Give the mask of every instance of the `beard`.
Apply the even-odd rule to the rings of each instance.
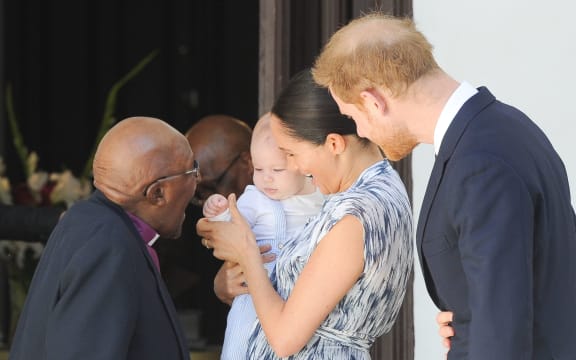
[[[385,136],[382,141],[378,141],[377,143],[384,153],[386,158],[392,161],[398,161],[402,159],[411,153],[418,143],[414,137],[406,131],[399,131],[393,133],[389,136]]]
[[[388,160],[395,161],[399,161],[411,153],[418,143],[416,139],[405,127],[389,126],[386,128],[378,128],[377,124],[372,117],[368,115],[368,120],[373,129],[377,129],[371,136],[367,136],[370,140],[378,145]]]
[[[410,145],[404,144],[404,146],[395,146],[392,148],[388,147],[380,146],[385,155],[386,158],[391,161],[398,161],[410,154],[415,147],[415,145]]]

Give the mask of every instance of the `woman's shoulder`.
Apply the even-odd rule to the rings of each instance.
[[[405,186],[397,173],[386,160],[373,165],[365,170],[354,185],[348,190],[330,197],[329,202],[329,206],[347,212],[362,214],[368,213],[372,211],[381,212],[391,207],[401,207],[406,209],[410,209],[409,198]]]
[[[371,196],[380,197],[388,194],[389,189],[396,189],[402,191],[407,198],[407,195],[405,187],[397,172],[391,166],[388,161],[381,161],[371,166],[364,170],[354,184],[347,191],[340,193],[342,198],[356,198],[359,196]]]

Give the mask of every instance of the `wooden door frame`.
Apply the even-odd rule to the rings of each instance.
[[[290,77],[291,46],[290,39],[290,27],[293,22],[297,26],[297,20],[292,18],[290,11],[290,0],[260,0],[260,12],[259,87],[259,114],[269,111],[277,94]],[[376,9],[397,16],[412,16],[412,0],[318,0],[321,10],[318,21],[320,25],[319,29],[322,43],[325,43],[332,33],[349,20],[362,14]],[[376,360],[414,360],[413,280],[413,271],[412,271],[403,304],[393,329],[387,334],[377,340],[371,350],[372,357]],[[405,184],[412,202],[412,182],[411,155],[393,164]]]
[[[290,0],[260,0],[259,61],[259,115],[269,110],[276,95],[290,77],[290,29],[291,23]],[[338,27],[355,17],[375,9],[398,16],[412,16],[412,0],[319,0],[323,10],[319,19],[321,36],[323,44]]]
[[[0,26],[0,105],[0,125],[0,129],[2,129],[2,133],[7,130],[6,115],[5,92],[4,69],[4,58],[5,54],[4,43],[5,42],[4,37],[4,16],[5,18],[4,9],[4,0],[0,0],[0,23],[3,26]],[[0,156],[4,156],[5,146],[5,137],[0,135]]]

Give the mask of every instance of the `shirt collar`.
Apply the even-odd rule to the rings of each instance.
[[[479,91],[470,84],[466,82],[462,82],[450,97],[444,107],[437,121],[434,132],[434,147],[435,155],[437,155],[439,151],[443,138],[448,128],[456,115],[466,101],[476,94]]]
[[[130,212],[126,211],[127,214],[130,218],[141,236],[143,240],[148,246],[152,246],[156,241],[159,237],[159,235],[151,226],[146,223],[141,219]]]

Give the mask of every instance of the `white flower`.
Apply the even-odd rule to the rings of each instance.
[[[27,185],[29,189],[31,194],[36,202],[40,203],[42,199],[41,195],[41,191],[46,184],[48,180],[49,176],[47,172],[40,171],[32,173],[32,175],[28,177],[27,181]]]
[[[33,259],[38,260],[41,255],[44,248],[43,244],[39,242],[34,242],[32,243],[23,241],[11,240],[0,240],[0,257],[4,261],[14,261],[15,265],[20,269],[23,269],[27,254],[31,254]]]
[[[0,203],[10,205],[12,204],[12,200],[10,183],[8,179],[8,178],[3,176],[5,172],[6,168],[2,157],[0,155]]]
[[[7,177],[0,176],[0,203],[10,205],[12,205],[12,200],[10,183]]]
[[[56,183],[50,195],[50,199],[52,203],[64,202],[68,208],[76,201],[88,197],[92,190],[91,185],[87,180],[81,181],[72,174],[71,171],[67,170],[60,174],[55,173],[51,174],[50,179]]]
[[[34,192],[40,192],[44,186],[45,186],[48,180],[49,176],[47,172],[46,172],[41,171],[33,173],[29,178],[28,176],[27,183],[28,187]]]
[[[27,174],[34,174],[36,170],[39,158],[36,152],[32,151],[29,155],[27,159],[27,164],[26,162],[27,170]]]

